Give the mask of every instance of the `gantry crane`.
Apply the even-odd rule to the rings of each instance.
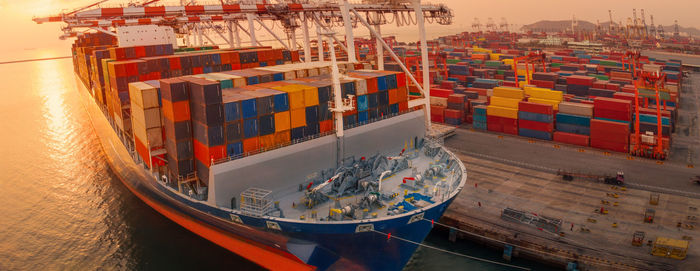
[[[525,80],[526,84],[530,84],[530,66],[531,64],[533,73],[535,69],[535,63],[541,62],[544,72],[547,72],[546,65],[546,54],[542,52],[538,51],[536,52],[532,52],[526,56],[522,56],[514,58],[513,65],[513,69],[515,72],[515,80],[516,86],[519,86],[518,80],[517,67],[519,62],[523,61],[525,64],[526,73],[525,71]]]
[[[668,154],[663,145],[663,136],[661,112],[660,95],[659,96],[660,89],[663,89],[666,75],[663,73],[655,72],[639,71],[637,80],[635,82],[635,132],[634,134],[636,141],[635,147],[631,148],[631,153],[636,156],[639,156],[662,160],[666,159]],[[656,117],[657,125],[656,140],[644,140],[642,135],[640,133],[639,96],[640,98],[639,89],[642,88],[650,89],[654,91],[656,106]],[[644,138],[648,138],[648,136],[644,134]],[[644,95],[645,101],[648,96]]]

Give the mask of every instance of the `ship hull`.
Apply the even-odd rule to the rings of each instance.
[[[110,165],[123,184],[142,201],[158,212],[174,222],[196,234],[267,269],[304,270],[316,269],[323,270],[347,269],[362,270],[399,270],[403,268],[414,252],[430,231],[433,221],[439,219],[456,194],[440,203],[420,211],[420,219],[415,220],[413,216],[403,216],[372,221],[373,231],[357,232],[358,225],[366,224],[366,221],[334,224],[320,223],[298,223],[286,221],[276,221],[280,229],[270,229],[263,218],[244,216],[236,216],[235,220],[229,212],[200,201],[193,200],[160,183],[140,164],[136,164],[101,110],[93,101],[85,88],[81,95]]]

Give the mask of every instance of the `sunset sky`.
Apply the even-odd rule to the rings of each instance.
[[[456,0],[432,0],[431,3],[446,3],[455,13],[454,23],[448,30],[461,31],[469,31],[474,17],[479,17],[483,25],[489,16],[498,24],[503,16],[511,24],[522,25],[541,20],[568,20],[574,15],[580,20],[597,21],[608,21],[608,9],[613,10],[614,21],[619,21],[632,16],[632,8],[636,8],[639,17],[641,8],[645,9],[648,24],[650,14],[654,15],[655,24],[671,25],[677,19],[680,25],[700,28],[700,18],[697,14],[700,10],[700,0],[673,0],[669,1],[647,0],[588,0],[584,1],[556,0],[506,0],[478,1]],[[29,51],[38,57],[58,54],[53,51],[58,48],[64,50],[71,42],[58,40],[62,24],[56,23],[37,25],[31,21],[32,16],[48,15],[58,13],[63,9],[68,10],[95,2],[94,0],[56,0],[22,1],[0,0],[0,36],[4,39],[0,46],[0,61],[14,59],[19,55],[24,55]],[[113,0],[107,3],[123,3],[128,1]],[[170,0],[165,3],[179,2]],[[204,3],[214,1],[199,1]],[[59,55],[68,55],[65,52]]]

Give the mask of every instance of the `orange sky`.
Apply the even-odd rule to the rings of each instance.
[[[520,25],[541,20],[559,20],[570,19],[574,13],[578,19],[594,22],[598,18],[601,22],[608,20],[607,10],[612,9],[615,21],[632,16],[632,8],[640,9],[644,8],[648,17],[652,13],[656,24],[671,25],[676,18],[680,25],[700,28],[700,18],[697,14],[700,10],[700,0],[673,0],[669,1],[649,0],[492,0],[469,1],[464,0],[433,0],[429,2],[447,4],[455,13],[454,23],[451,27],[437,26],[430,26],[429,31],[437,30],[458,32],[471,30],[471,22],[478,16],[484,25],[488,17],[492,17],[496,23],[500,23],[501,17],[505,17],[510,24]],[[0,0],[0,36],[3,40],[0,44],[0,61],[18,58],[16,52],[25,53],[30,52],[38,57],[46,55],[53,55],[56,48],[64,49],[71,42],[58,40],[61,24],[55,23],[37,25],[30,20],[33,15],[46,15],[92,3],[95,0],[48,0],[28,1]],[[113,0],[107,3],[118,3],[127,1]],[[387,32],[391,33],[391,27],[387,27]]]

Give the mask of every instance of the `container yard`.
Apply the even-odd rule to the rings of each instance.
[[[587,35],[574,32],[568,43],[520,42],[524,39],[548,40],[556,38],[545,33],[494,31],[463,32],[427,40],[425,23],[452,24],[453,11],[445,5],[421,4],[421,0],[351,3],[345,0],[330,2],[227,3],[148,6],[158,1],[107,8],[98,3],[52,17],[36,17],[34,22],[65,22],[62,38],[75,38],[71,48],[74,72],[97,136],[111,169],[129,191],[170,221],[266,269],[320,270],[333,269],[402,270],[418,248],[431,249],[463,258],[518,269],[529,269],[508,263],[514,258],[525,258],[567,270],[687,270],[699,264],[696,229],[700,194],[696,165],[700,158],[700,88],[700,76],[684,60],[649,56],[639,51],[640,46],[591,46],[576,42]],[[463,238],[503,252],[503,261],[491,261],[421,243],[431,231],[459,244]],[[380,33],[388,15],[394,16],[397,26],[417,25],[420,40],[407,43]],[[264,31],[275,38],[271,43],[258,40],[254,31]],[[366,28],[371,38],[354,37],[353,28]],[[285,29],[282,39],[273,29],[276,23]],[[297,30],[302,31],[302,43],[297,42]]]

